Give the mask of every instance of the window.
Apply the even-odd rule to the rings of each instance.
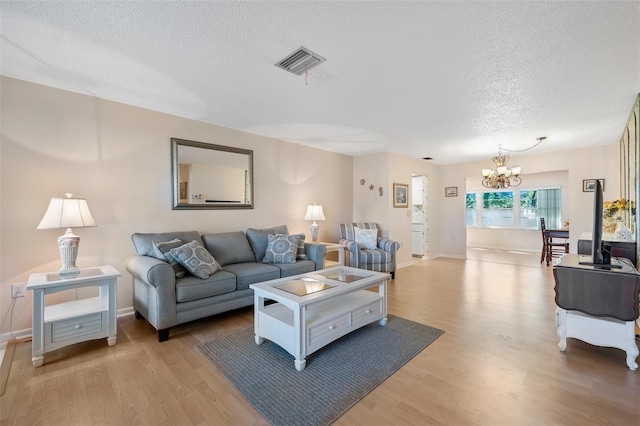
[[[540,218],[544,217],[548,228],[561,228],[561,191],[558,187],[551,189],[535,189],[489,192],[471,192],[466,194],[466,216],[467,226],[490,227],[512,227],[524,229],[539,229]]]
[[[477,207],[476,193],[466,193],[466,220],[467,226],[476,226],[477,222],[477,211],[476,207]]]
[[[513,206],[514,196],[513,192],[487,192],[482,194],[482,226],[514,226],[514,215]]]

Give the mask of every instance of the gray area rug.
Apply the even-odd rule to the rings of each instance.
[[[376,322],[350,333],[307,357],[305,370],[299,372],[295,369],[293,356],[274,343],[267,340],[261,345],[256,345],[252,327],[195,346],[213,365],[221,371],[240,393],[273,425],[326,425],[330,424],[441,335],[444,331],[398,317],[389,315],[387,325],[383,327]]]

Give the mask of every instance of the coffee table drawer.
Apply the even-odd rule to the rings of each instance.
[[[352,319],[354,327],[358,327],[361,325],[365,325],[370,323],[378,319],[382,318],[382,312],[381,301],[378,301],[361,308],[355,309],[352,313]]]
[[[325,322],[324,323],[311,326],[308,330],[308,347],[310,351],[314,351],[316,349],[325,345],[329,342],[335,340],[336,336],[340,336],[345,333],[350,327],[350,317],[348,312],[338,317]]]

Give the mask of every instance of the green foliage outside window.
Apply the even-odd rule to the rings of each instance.
[[[467,193],[466,196],[466,207],[467,209],[476,208],[477,204],[476,198],[476,194],[474,193]]]
[[[520,191],[520,204],[522,208],[537,208],[537,192],[539,191],[533,190],[528,191]]]
[[[487,192],[482,194],[483,209],[508,208],[513,208],[513,192]]]

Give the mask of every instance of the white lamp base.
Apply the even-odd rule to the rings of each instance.
[[[71,228],[67,228],[66,233],[58,238],[59,250],[62,263],[62,266],[58,272],[58,276],[62,278],[72,278],[78,275],[80,272],[75,263],[77,258],[80,238],[72,232]]]
[[[319,225],[314,221],[312,225],[311,226],[311,233],[312,241],[315,242],[317,241],[318,237],[318,235]]]

